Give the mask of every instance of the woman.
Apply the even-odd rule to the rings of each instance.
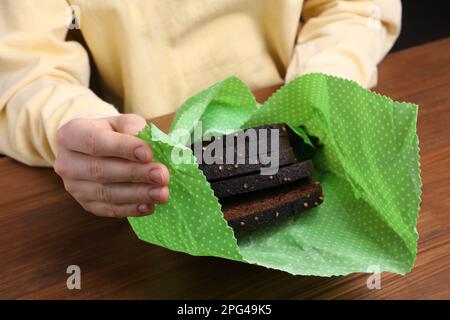
[[[0,3],[0,152],[30,165],[53,166],[64,182],[65,187],[85,209],[97,215],[121,217],[146,215],[153,211],[153,204],[167,201],[169,194],[167,186],[169,174],[164,165],[152,162],[152,150],[142,141],[132,136],[145,125],[145,119],[171,113],[190,95],[230,75],[236,75],[255,90],[282,82],[310,72],[321,72],[351,79],[368,88],[376,83],[376,65],[392,46],[399,33],[401,17],[401,4],[399,0],[276,0],[228,0],[224,1],[178,0],[139,0],[131,1],[109,0],[5,0]],[[98,69],[102,98],[89,87],[91,65],[88,52]],[[84,39],[77,42],[67,40],[69,30],[79,29]]]

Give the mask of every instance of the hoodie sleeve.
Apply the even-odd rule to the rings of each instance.
[[[56,134],[59,127],[70,120],[78,117],[95,118],[111,116],[119,114],[113,106],[103,101],[88,88],[90,72],[88,53],[78,42],[65,41],[71,19],[71,9],[64,0],[2,0],[0,4],[0,152],[26,164],[40,166],[51,166],[57,153]]]
[[[401,0],[305,0],[302,16],[305,24],[299,27],[299,31],[292,59],[288,68],[286,76],[286,81],[303,74],[314,72],[321,72],[346,78],[353,80],[366,87],[371,87],[377,84],[377,65],[390,49],[399,35],[401,24]]]

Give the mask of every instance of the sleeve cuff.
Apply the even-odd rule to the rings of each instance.
[[[328,64],[316,65],[308,65],[302,66],[294,60],[293,60],[288,68],[285,78],[285,81],[288,82],[293,79],[302,75],[312,73],[322,73],[354,81],[364,87],[369,88],[374,87],[377,83],[377,69],[371,70],[369,77],[362,77],[360,71],[356,70],[355,66],[350,65],[344,67],[340,64],[332,65]]]

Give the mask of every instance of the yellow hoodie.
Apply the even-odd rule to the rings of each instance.
[[[309,72],[322,72],[352,79],[367,87],[376,84],[376,65],[391,47],[399,33],[401,17],[401,0],[132,0],[0,0],[0,152],[31,165],[47,166],[53,163],[57,150],[55,139],[57,129],[66,122],[76,117],[95,118],[133,112],[149,118],[174,112],[187,97],[208,86],[231,75],[236,75],[254,89],[270,86]],[[88,51],[92,57],[100,77],[102,99],[89,89],[90,67]],[[86,45],[65,39],[70,29],[80,29]]]

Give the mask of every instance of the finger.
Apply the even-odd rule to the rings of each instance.
[[[91,120],[81,119],[75,119],[70,122],[58,131],[58,142],[65,147],[71,150],[94,156],[107,157],[117,157],[133,161],[142,162],[150,162],[152,158],[152,150],[144,141],[136,137],[129,135],[110,130],[97,128]]]
[[[67,183],[66,189],[69,189],[74,196],[80,201],[90,201],[117,204],[122,204],[139,203],[143,204],[162,203],[168,202],[169,194],[168,186],[161,187],[147,184],[129,183],[120,183],[104,184],[87,181],[76,181],[71,183]]]
[[[55,164],[59,168],[58,174],[64,177],[76,180],[83,180],[94,181],[103,183],[126,182],[139,182],[156,184],[162,186],[167,185],[169,178],[169,173],[167,169],[163,164],[152,162],[146,164],[133,162],[116,158],[103,158],[88,156],[82,153],[65,150],[62,149]]]
[[[96,215],[106,217],[124,218],[127,217],[137,217],[149,215],[154,211],[154,204],[129,204],[117,205],[98,202],[92,202],[90,203],[83,204],[83,208],[88,211]]]

